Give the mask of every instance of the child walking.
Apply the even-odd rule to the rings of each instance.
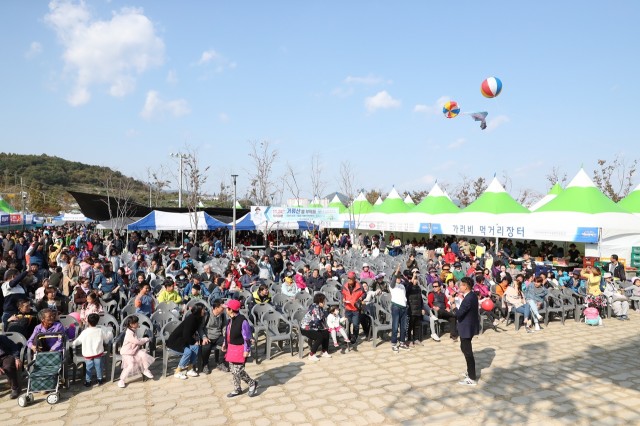
[[[96,373],[97,385],[103,385],[102,363],[102,359],[104,352],[104,345],[113,339],[113,334],[110,329],[97,327],[99,320],[99,315],[95,313],[91,313],[86,318],[88,326],[71,344],[75,347],[82,344],[82,354],[86,361],[84,387],[91,387],[91,379],[94,368]]]
[[[343,328],[341,324],[343,321],[340,317],[339,312],[339,308],[336,304],[330,307],[329,314],[327,318],[327,322],[328,330],[330,331],[334,346],[335,347],[339,346],[337,339],[337,333],[341,334],[345,342],[349,340],[346,332]]]
[[[152,379],[153,375],[149,370],[150,365],[154,362],[154,358],[150,355],[141,347],[149,341],[149,338],[145,337],[141,339],[137,338],[136,331],[139,326],[139,321],[137,316],[134,315],[129,317],[125,323],[126,330],[123,344],[120,351],[122,358],[122,372],[117,386],[121,388],[126,388],[125,380],[128,376],[141,372],[147,378]]]

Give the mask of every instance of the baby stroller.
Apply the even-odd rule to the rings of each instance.
[[[64,352],[66,348],[66,336],[62,333],[54,333],[46,334],[42,333],[37,335],[35,340],[36,352],[34,355],[33,360],[28,363],[27,368],[28,381],[26,394],[19,397],[18,402],[19,406],[24,407],[34,401],[33,392],[50,392],[46,399],[49,404],[56,404],[59,400],[60,394],[59,389],[61,381],[64,376],[63,368],[64,366]],[[50,351],[51,342],[61,340],[62,351]]]

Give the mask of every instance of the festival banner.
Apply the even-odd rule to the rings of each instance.
[[[251,219],[257,226],[266,222],[296,222],[300,221],[315,222],[323,221],[327,222],[339,220],[339,208],[283,207],[259,206],[251,206]]]

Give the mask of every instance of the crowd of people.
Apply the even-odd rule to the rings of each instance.
[[[469,368],[462,384],[475,385],[471,339],[478,331],[475,316],[486,318],[495,328],[514,311],[523,315],[526,332],[540,331],[541,311],[548,302],[547,296],[552,290],[569,289],[583,305],[586,324],[600,325],[609,304],[619,320],[628,320],[629,296],[640,297],[640,277],[627,286],[625,272],[615,255],[606,273],[595,267],[580,268],[568,273],[557,274],[537,265],[534,258],[563,257],[572,262],[579,262],[582,256],[573,243],[566,252],[555,244],[505,240],[498,248],[493,241],[440,237],[403,242],[392,234],[358,235],[353,242],[347,233],[328,230],[315,233],[285,234],[238,233],[238,241],[250,246],[263,245],[264,249],[245,250],[225,247],[224,235],[211,231],[198,236],[189,233],[180,245],[168,241],[172,234],[131,233],[126,239],[116,233],[103,234],[87,228],[60,227],[49,229],[0,233],[0,275],[3,279],[1,299],[3,330],[21,333],[35,352],[34,339],[39,333],[68,333],[73,346],[82,345],[82,355],[86,360],[85,386],[103,383],[103,345],[114,340],[121,341],[122,371],[118,385],[125,388],[128,377],[137,373],[153,379],[150,368],[155,359],[149,354],[156,330],[141,338],[140,319],[153,316],[161,304],[175,306],[176,320],[180,322],[167,338],[167,349],[181,357],[173,377],[184,380],[212,370],[213,366],[232,375],[233,389],[229,398],[242,394],[241,381],[247,382],[249,396],[256,396],[259,383],[248,375],[244,366],[255,342],[253,330],[260,319],[253,315],[253,306],[271,304],[276,292],[294,301],[299,293],[308,293],[312,301],[299,324],[301,334],[310,340],[310,362],[331,357],[330,342],[337,348],[341,336],[348,349],[371,337],[372,319],[379,317],[378,306],[391,324],[391,350],[401,352],[422,344],[422,323],[429,323],[432,340],[441,341],[436,322],[447,322],[451,341],[459,340]],[[12,398],[19,396],[20,386],[17,372],[23,367],[16,344],[1,335],[0,340],[1,371],[9,380]],[[119,314],[130,304],[136,313],[124,318],[123,332],[115,337],[96,325],[110,302]],[[70,334],[57,317],[76,312],[83,332]],[[46,350],[63,350],[61,341],[50,341]],[[340,293],[329,298],[328,289]]]

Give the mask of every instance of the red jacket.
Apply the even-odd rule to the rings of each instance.
[[[430,292],[428,295],[428,304],[430,308],[433,308],[434,306],[434,292]],[[445,305],[445,309],[449,309],[449,301],[447,295],[443,292],[440,293],[444,295]]]
[[[357,301],[364,299],[365,295],[364,291],[360,283],[356,281],[355,285],[352,291],[349,287],[349,284],[345,284],[341,291],[344,304],[345,310],[350,311],[358,311],[356,304]]]

